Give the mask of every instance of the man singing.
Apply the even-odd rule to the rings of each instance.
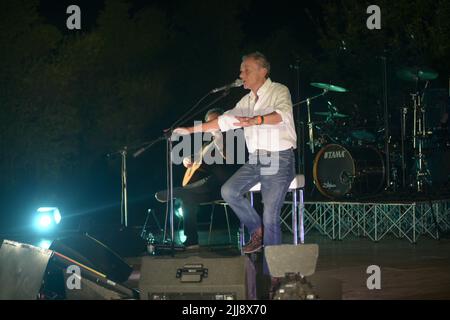
[[[245,140],[249,153],[249,159],[221,188],[222,197],[230,206],[242,222],[249,230],[251,234],[251,239],[243,248],[244,253],[251,253],[259,250],[264,246],[276,245],[281,244],[281,236],[280,213],[289,185],[295,176],[294,155],[293,151],[296,147],[296,137],[291,98],[289,90],[286,86],[272,81],[269,77],[270,69],[270,64],[264,55],[258,52],[243,56],[240,68],[240,75],[244,88],[251,90],[233,108],[214,120],[194,127],[174,129],[174,134],[189,134],[195,131],[213,131],[218,129],[225,131],[244,127]],[[257,182],[261,182],[261,191],[264,208],[262,219],[244,196]],[[272,278],[272,291],[278,283],[279,279]],[[264,273],[268,274],[267,264],[264,259]]]

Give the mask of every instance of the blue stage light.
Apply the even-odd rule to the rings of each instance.
[[[35,224],[36,228],[40,231],[49,231],[59,224],[61,220],[61,215],[59,209],[56,207],[42,207],[37,209],[35,217]]]

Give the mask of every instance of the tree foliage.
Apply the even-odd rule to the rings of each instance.
[[[303,4],[299,10],[291,10],[291,4],[254,1],[176,1],[143,3],[129,0],[105,0],[94,27],[79,31],[64,31],[64,26],[51,25],[39,11],[39,0],[1,1],[0,9],[0,105],[2,112],[0,120],[0,178],[3,200],[23,202],[23,196],[39,198],[41,194],[66,192],[72,198],[93,197],[116,200],[120,194],[120,160],[106,160],[105,154],[155,138],[183,114],[210,89],[227,83],[238,76],[240,59],[243,54],[255,50],[263,51],[272,61],[274,81],[286,83],[294,92],[300,79],[300,97],[316,93],[308,84],[313,81],[328,82],[350,88],[350,93],[335,98],[343,112],[350,111],[352,105],[357,104],[374,117],[381,112],[382,68],[380,57],[385,55],[389,74],[390,104],[398,107],[407,100],[410,86],[395,79],[395,70],[406,64],[433,67],[442,75],[450,75],[450,2],[443,0],[432,1],[418,0],[377,1],[382,11],[382,30],[367,30],[366,25],[368,1],[352,0],[322,1],[318,4]],[[131,182],[140,180],[148,199],[158,189],[164,187],[164,147],[160,145],[129,165]],[[230,108],[238,97],[233,95],[220,106]],[[292,66],[295,61],[300,61],[300,78]]]

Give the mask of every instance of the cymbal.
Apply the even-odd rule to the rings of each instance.
[[[325,112],[315,112],[314,114],[321,116],[326,116],[332,118],[345,118],[350,117],[347,115],[339,113]]]
[[[355,130],[351,132],[351,135],[355,138],[359,140],[370,142],[375,142],[376,140],[376,138],[374,134],[366,130]]]
[[[437,78],[438,77],[438,73],[433,70],[429,68],[407,67],[409,68],[403,68],[397,71],[397,76],[401,79],[407,81],[411,81],[415,82],[421,80],[433,80]]]
[[[310,83],[311,86],[322,89],[330,91],[344,93],[342,92],[347,92],[348,90],[342,87],[336,86],[331,84],[321,83]]]

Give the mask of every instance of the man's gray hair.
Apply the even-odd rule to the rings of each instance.
[[[256,51],[257,52],[250,53],[242,57],[242,62],[248,59],[254,59],[259,65],[267,70],[267,73],[266,78],[270,77],[269,76],[271,67],[269,62],[265,55],[260,52]]]
[[[222,115],[224,112],[224,110],[220,108],[213,108],[209,110],[208,110],[204,118],[204,119],[206,122],[208,118],[211,114],[215,114]]]

